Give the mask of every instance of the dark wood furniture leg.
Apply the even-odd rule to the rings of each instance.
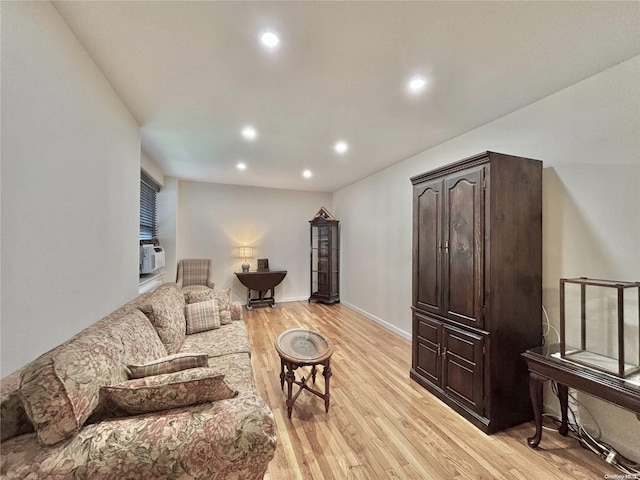
[[[280,376],[281,390],[285,389],[284,388],[285,376],[285,363],[283,359],[281,359],[281,371]]]
[[[557,382],[558,390],[558,396],[560,404],[561,412],[561,424],[558,430],[561,435],[567,436],[568,432],[568,386]]]
[[[542,419],[543,397],[543,389],[542,389],[545,378],[530,372],[529,377],[529,384],[530,396],[534,414],[534,418],[536,430],[534,436],[527,439],[528,445],[532,448],[536,448],[539,444],[541,440],[542,430]]]
[[[247,310],[251,310],[252,309],[251,302],[251,289],[249,288],[247,288],[247,297],[246,308]]]
[[[292,392],[293,384],[295,380],[294,368],[291,363],[287,362],[286,365],[287,366],[286,379],[288,387],[287,399],[286,402],[287,410],[287,414],[288,418],[291,418],[293,404],[295,400],[292,396]]]
[[[323,375],[325,379],[325,391],[324,398],[325,408],[325,412],[328,413],[330,401],[330,392],[329,388],[330,382],[330,378],[332,375],[330,364],[330,359],[328,359],[323,369]]]
[[[579,364],[564,360],[560,357],[561,345],[557,344],[535,348],[525,351],[522,355],[526,360],[529,373],[530,396],[535,416],[536,431],[534,436],[527,439],[528,444],[533,448],[537,447],[541,439],[542,429],[542,385],[545,380],[557,381],[561,413],[561,424],[558,430],[561,435],[568,435],[568,389],[572,388],[589,394],[633,412],[640,417],[640,386],[598,371],[580,366]]]

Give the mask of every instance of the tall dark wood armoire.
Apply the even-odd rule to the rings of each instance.
[[[486,433],[492,433],[532,419],[526,363],[519,354],[542,343],[542,162],[493,152],[485,152],[450,165],[413,177],[413,329],[411,377]]]
[[[310,272],[311,276],[310,281],[311,290],[309,302],[313,300],[329,304],[340,302],[339,289],[339,222],[323,206],[310,222]]]

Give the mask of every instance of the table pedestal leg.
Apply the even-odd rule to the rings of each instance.
[[[328,413],[330,400],[329,386],[330,384],[330,378],[332,375],[332,373],[329,360],[327,360],[322,373],[325,379],[325,393],[324,398],[325,408],[325,412]]]
[[[534,436],[527,439],[527,441],[530,447],[535,448],[539,445],[542,433],[542,413],[543,393],[542,389],[544,378],[530,372],[529,379],[529,384],[530,396],[533,409],[536,429]]]

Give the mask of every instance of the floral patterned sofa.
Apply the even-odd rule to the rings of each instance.
[[[167,283],[152,292],[140,296],[4,379],[0,383],[0,432],[1,436],[0,477],[4,479],[229,479],[257,479],[263,477],[276,448],[275,424],[272,412],[257,393],[253,380],[248,339],[240,303],[231,303],[229,290],[181,293],[176,284]]]

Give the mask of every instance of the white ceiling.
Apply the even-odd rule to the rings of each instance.
[[[209,182],[331,192],[544,97],[640,53],[640,2],[296,2],[67,1],[52,3],[140,124],[143,149],[161,165],[168,175]],[[429,85],[421,95],[412,96],[404,89],[409,76],[418,73],[428,78]],[[266,29],[278,31],[281,41],[278,49],[267,52],[259,42],[259,34]],[[258,130],[257,140],[248,143],[239,132],[249,123]],[[338,139],[348,141],[351,149],[342,157],[332,150]],[[314,176],[302,179],[301,172],[308,167]],[[245,172],[235,169],[238,160],[247,164]]]

